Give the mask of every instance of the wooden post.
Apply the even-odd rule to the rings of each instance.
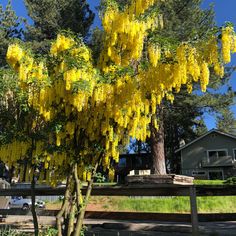
[[[191,214],[192,231],[192,235],[197,236],[199,235],[199,228],[198,219],[197,204],[196,193],[196,189],[194,185],[190,186],[190,198]]]

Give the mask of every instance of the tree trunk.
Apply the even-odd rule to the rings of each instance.
[[[58,236],[79,236],[81,233],[83,225],[83,222],[87,205],[91,194],[94,178],[100,159],[96,164],[92,172],[92,177],[88,184],[86,194],[82,202],[82,191],[81,193],[82,184],[78,177],[77,169],[77,165],[76,163],[72,166],[70,175],[68,176],[66,190],[63,205],[56,218],[57,220]]]
[[[157,111],[156,115],[157,115],[157,119],[159,120],[158,125],[159,123],[159,127],[158,131],[151,123],[151,148],[153,164],[152,167],[152,173],[154,174],[165,175],[166,173],[165,153],[164,148],[164,133],[163,114],[163,108],[161,105],[157,107]],[[154,118],[155,120],[156,118],[156,117]]]
[[[33,173],[33,177],[31,183],[31,195],[32,203],[31,210],[33,218],[34,230],[34,235],[37,236],[39,235],[39,231],[38,220],[36,212],[35,203],[35,173]]]
[[[84,198],[84,202],[80,208],[79,211],[79,215],[78,215],[76,224],[74,234],[73,232],[73,236],[79,236],[81,232],[83,225],[84,218],[87,205],[88,205],[89,199],[91,195],[93,183],[94,182],[94,178],[96,174],[99,163],[99,161],[98,161],[95,166],[92,173],[92,177],[90,181],[88,183],[86,194]],[[82,186],[81,185],[77,178],[76,177],[76,182],[77,192],[79,192]],[[77,197],[79,197],[78,194]],[[76,173],[77,175],[77,172]]]
[[[81,206],[80,210],[77,220],[74,233],[73,236],[77,236],[80,235],[80,234],[82,230],[84,218],[86,209],[89,199],[91,195],[92,187],[93,183],[93,179],[90,180],[92,181],[89,181],[87,189],[85,198],[84,199],[84,203],[82,207]]]
[[[67,179],[66,187],[66,191],[64,195],[64,198],[62,206],[56,217],[56,221],[58,232],[58,236],[62,236],[63,235],[62,224],[62,223],[64,224],[65,223],[63,217],[64,213],[65,215],[66,210],[69,206],[70,191],[70,187],[72,179],[72,178],[71,174],[70,174]]]
[[[69,220],[67,230],[67,234],[68,236],[72,235],[72,233],[74,229],[75,216],[76,206],[76,194],[74,193],[73,199],[71,201],[71,206],[69,216]]]

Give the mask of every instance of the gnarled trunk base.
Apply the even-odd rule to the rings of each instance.
[[[91,180],[88,183],[86,194],[83,199],[81,191],[82,185],[81,181],[78,178],[77,168],[77,164],[75,164],[72,169],[73,170],[69,177],[68,176],[66,190],[62,207],[58,214],[56,218],[57,220],[58,236],[79,236],[81,232],[83,226],[83,222],[87,205],[92,191],[93,179],[95,175],[98,164],[94,167]]]

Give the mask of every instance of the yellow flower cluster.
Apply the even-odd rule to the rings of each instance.
[[[19,45],[14,44],[9,46],[7,53],[7,59],[10,65],[18,72],[19,76],[19,84],[22,89],[24,89],[28,88],[29,96],[30,96],[29,101],[31,105],[33,103],[35,91],[34,86],[37,81],[38,86],[45,83],[46,78],[48,77],[47,73],[47,69],[43,61],[39,62],[39,63],[34,60],[31,56],[22,49]],[[27,84],[31,84],[30,89]]]
[[[173,89],[178,92],[183,84],[186,84],[189,92],[192,92],[192,82],[200,81],[202,91],[205,92],[209,81],[209,67],[213,67],[216,75],[223,77],[224,73],[224,67],[220,57],[217,40],[217,36],[211,36],[208,41],[194,46],[188,43],[182,44],[176,49],[176,54],[172,53],[173,54],[168,53],[168,59],[172,59],[175,63],[165,63],[165,54],[163,48],[163,58],[164,62],[159,61],[160,55],[160,51],[157,45],[156,49],[153,45],[149,45],[148,52],[151,65],[147,71],[141,72],[141,76],[145,76],[146,80],[145,81],[146,86],[148,86],[147,91],[150,91],[153,87],[156,92],[157,90],[157,96],[162,98],[166,95],[168,100],[173,100],[173,97],[168,95]],[[229,62],[231,53],[234,53],[233,47],[235,38],[234,33],[230,27],[223,28],[222,37],[222,53],[225,63]]]
[[[3,145],[0,148],[0,160],[4,162],[8,167],[11,167],[15,165],[17,161],[18,161],[25,158],[30,147],[30,142],[19,141],[17,140],[13,140],[11,143]]]
[[[15,140],[11,143],[0,146],[0,159],[10,168],[14,166],[16,171],[15,176],[20,177],[20,181],[25,181],[29,182],[32,180],[34,164],[39,161],[44,165],[44,170],[40,172],[39,181],[45,181],[44,176],[46,172],[47,175],[47,183],[58,183],[60,174],[60,170],[63,165],[68,159],[65,154],[55,153],[53,156],[46,152],[44,147],[44,143],[40,141],[36,142],[36,144],[32,146],[31,140],[25,141],[21,141]],[[31,163],[29,160],[29,156],[32,151]],[[24,160],[28,160],[27,165]]]
[[[75,107],[77,111],[81,111],[83,106],[88,103],[88,99],[92,92],[96,80],[93,79],[97,77],[97,73],[91,63],[91,56],[89,50],[82,44],[78,45],[74,40],[61,35],[59,35],[55,43],[52,44],[51,53],[59,62],[55,67],[52,75],[57,80],[51,80],[49,85],[47,79],[49,78],[48,71],[43,62],[36,62],[25,52],[17,45],[10,46],[8,52],[7,57],[10,64],[14,67],[16,63],[19,65],[19,82],[20,86],[28,91],[29,97],[28,101],[30,106],[31,106],[38,110],[43,117],[48,121],[52,119],[57,112],[61,112],[62,109],[68,117],[72,112]],[[77,68],[76,67],[68,69],[69,67],[63,58],[63,51],[67,50],[71,47],[70,54],[76,61],[84,61],[86,64]],[[78,88],[78,92],[73,92],[76,87],[76,83],[86,83],[87,89],[81,93]],[[63,106],[60,106],[59,111],[56,111],[52,105],[59,105],[64,100]],[[21,51],[23,56],[19,58],[17,51]],[[63,74],[63,78],[59,77]]]
[[[56,56],[61,52],[62,52],[71,48],[74,44],[75,43],[73,39],[66,37],[63,35],[59,34],[57,37],[57,38],[56,42],[52,44],[51,49],[50,51],[52,55]]]
[[[145,38],[147,34],[147,30],[151,29],[157,26],[157,17],[153,16],[149,16],[144,20],[138,20],[137,17],[141,14],[143,14],[150,6],[159,1],[155,0],[135,0],[128,6],[122,11],[121,11],[116,7],[113,6],[108,8],[104,15],[102,23],[105,31],[105,36],[104,49],[101,55],[99,64],[102,69],[106,72],[108,71],[108,67],[111,62],[117,65],[127,66],[134,60],[139,60],[142,55],[144,38]]]
[[[236,51],[236,38],[235,33],[233,27],[228,26],[228,27],[223,28],[222,33],[222,51],[223,59],[225,63],[229,63],[231,60],[231,50],[234,54]]]
[[[114,168],[110,168],[109,170],[108,177],[109,181],[112,182],[114,181],[115,173],[115,169]]]
[[[150,63],[151,63],[153,67],[156,67],[161,57],[161,48],[159,46],[150,44],[148,47],[148,51]]]
[[[6,58],[9,64],[16,70],[18,70],[19,64],[19,63],[24,55],[24,53],[20,46],[17,44],[13,44],[11,45],[10,45],[8,49]]]

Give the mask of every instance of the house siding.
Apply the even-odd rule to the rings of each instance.
[[[203,166],[203,161],[207,159],[208,154],[208,150],[227,150],[227,157],[220,157],[220,163],[230,163],[232,157],[232,163],[234,159],[234,155],[233,151],[236,147],[236,139],[224,135],[216,132],[212,132],[195,142],[185,148],[181,149],[182,169],[182,174],[189,175],[191,176],[193,171],[205,171],[205,176],[203,175],[200,177],[207,179],[209,176],[209,172],[216,171],[223,171],[223,179],[236,174],[236,169],[232,166],[222,166],[224,165],[215,166],[213,165],[210,167]]]

